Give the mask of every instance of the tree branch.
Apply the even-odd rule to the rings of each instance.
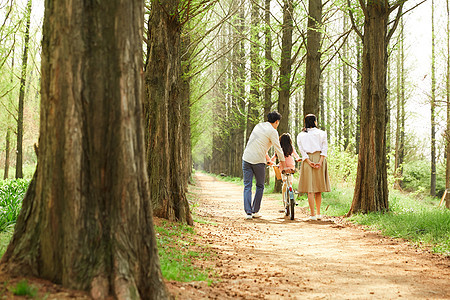
[[[404,2],[399,5],[401,6],[398,6],[397,17],[396,15],[395,21],[392,27],[389,31],[386,37],[386,44],[388,44],[390,39],[395,31],[397,27],[399,22],[402,15],[403,4]]]
[[[350,0],[347,0],[349,15],[351,20],[352,26],[352,27],[361,39],[363,39],[363,36],[361,32],[357,27],[356,24],[351,7]]]

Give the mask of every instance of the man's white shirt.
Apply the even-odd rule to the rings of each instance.
[[[252,164],[266,163],[266,155],[271,146],[274,146],[274,149],[277,154],[280,161],[284,161],[284,154],[279,142],[279,136],[277,131],[270,122],[263,122],[265,123],[260,123],[255,126],[250,136],[242,158],[245,161]]]

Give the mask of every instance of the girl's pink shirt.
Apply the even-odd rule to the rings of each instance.
[[[285,158],[285,165],[283,169],[283,167],[280,163],[279,167],[280,171],[291,169],[295,169],[295,160],[299,160],[300,158],[295,149],[293,149],[293,153],[290,156],[286,157]],[[275,163],[276,157],[276,155],[274,155],[271,159],[271,161]]]

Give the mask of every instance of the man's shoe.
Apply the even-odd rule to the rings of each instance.
[[[322,215],[316,215],[316,219],[319,220],[323,219],[322,218]]]
[[[253,218],[252,215],[253,214],[246,214],[246,217],[244,217],[248,220]]]
[[[252,216],[254,218],[260,218],[261,216],[261,214],[257,212],[258,213],[253,213]]]

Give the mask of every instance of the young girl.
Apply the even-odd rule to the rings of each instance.
[[[285,158],[285,164],[280,164],[279,168],[282,175],[282,179],[283,183],[282,188],[282,194],[284,198],[286,188],[286,180],[288,177],[291,185],[292,183],[293,176],[287,176],[283,174],[283,171],[295,171],[295,161],[300,161],[300,158],[292,144],[292,140],[289,133],[283,133],[280,137],[280,144],[284,154]],[[277,155],[275,154],[271,159],[272,162],[275,162]]]

